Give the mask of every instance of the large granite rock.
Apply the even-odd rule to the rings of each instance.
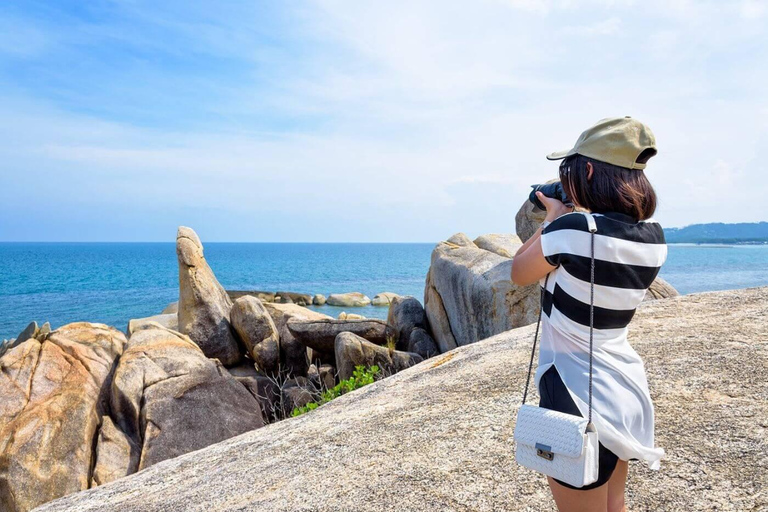
[[[230,315],[231,324],[250,355],[255,362],[258,369],[266,373],[275,373],[279,371],[280,357],[279,335],[273,319],[260,300],[252,296],[242,296],[234,302]]]
[[[178,308],[178,326],[180,332],[187,335],[200,347],[207,357],[219,359],[225,366],[236,365],[241,359],[240,349],[231,328],[229,316],[232,303],[224,288],[220,285],[205,259],[202,245],[196,233],[190,228],[181,226],[177,231],[177,251],[179,271],[180,298]]]
[[[659,277],[657,277],[646,292],[644,300],[651,300],[667,298],[679,296],[679,292],[666,281]]]
[[[421,303],[415,298],[411,296],[398,296],[393,299],[389,309],[386,323],[392,328],[397,339],[395,347],[399,350],[406,350],[412,329],[417,328],[427,329],[427,319],[425,310]]]
[[[336,367],[339,379],[344,380],[352,376],[357,365],[369,366],[378,365],[385,376],[401,371],[422,361],[422,357],[418,354],[393,350],[375,344],[351,332],[342,332],[336,337],[335,344]]]
[[[360,307],[369,305],[372,301],[366,296],[359,292],[350,292],[346,293],[342,293],[330,294],[325,303],[332,306],[351,307]]]
[[[178,330],[178,313],[165,313],[158,315],[136,319],[131,319],[128,324],[127,333],[129,336],[135,331],[152,322],[154,322],[172,330]]]
[[[534,326],[530,325],[456,349],[336,399],[303,416],[278,423],[167,462],[111,484],[47,504],[38,512],[158,512],[165,511],[212,512],[243,510],[280,512],[373,510],[438,512],[461,510],[479,512],[556,510],[544,476],[515,464],[512,438],[527,369]],[[656,442],[668,452],[659,471],[650,471],[643,463],[631,462],[626,507],[634,511],[768,510],[768,469],[765,456],[768,409],[764,372],[768,362],[768,287],[750,289],[689,295],[643,303],[629,326],[629,339],[644,360],[656,414]],[[243,475],[259,475],[257,485]]]
[[[295,376],[306,376],[309,365],[309,361],[307,347],[295,338],[286,325],[291,318],[311,320],[326,319],[332,318],[327,315],[322,314],[304,307],[292,304],[263,303],[265,307],[270,314],[279,332],[281,369],[286,373]]]
[[[393,292],[382,292],[375,295],[371,301],[371,305],[376,306],[388,306],[392,303],[393,299],[400,296],[400,295]]]
[[[207,446],[244,432],[258,428],[264,424],[259,403],[216,359],[208,359],[199,347],[187,336],[155,324],[146,326],[132,335],[115,372],[111,396],[112,416],[118,428],[142,449],[137,467],[128,468],[128,473],[149,467],[157,463]]]
[[[419,354],[422,358],[427,359],[439,354],[440,353],[438,345],[428,332],[424,328],[417,327],[411,330],[405,349],[408,352]]]
[[[474,244],[478,247],[507,258],[513,258],[517,251],[523,244],[519,236],[512,234],[486,234],[478,237],[474,240]]]
[[[433,251],[425,287],[425,304],[430,330],[442,351],[449,350],[455,345],[459,346],[475,342],[507,330],[534,322],[537,318],[539,303],[539,288],[537,283],[523,287],[515,285],[511,280],[512,259],[480,248],[462,234],[457,234],[447,241],[439,243]]]
[[[300,319],[296,318],[288,321],[286,325],[293,336],[307,347],[326,353],[334,351],[336,337],[342,332],[348,332],[353,333],[377,345],[385,345],[388,336],[394,336],[394,331],[388,327],[385,321],[378,319]]]
[[[103,418],[96,445],[95,462],[91,483],[91,487],[105,484],[134,472],[138,466],[141,449],[137,442],[129,437],[118,427],[114,423],[109,416],[103,416]]]
[[[107,409],[106,398],[113,367],[126,342],[125,336],[115,329],[102,324],[72,323],[48,334],[43,341],[32,338],[10,350],[0,360],[0,510],[7,512],[24,512],[48,501],[89,487],[94,446],[103,414]]]

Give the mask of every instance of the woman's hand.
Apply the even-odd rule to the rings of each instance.
[[[547,214],[544,220],[551,222],[562,215],[573,211],[572,207],[564,205],[560,200],[546,196],[537,190],[536,194],[538,198],[546,208]]]

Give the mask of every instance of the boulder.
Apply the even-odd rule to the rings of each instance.
[[[315,294],[312,299],[312,304],[315,305],[323,305],[325,304],[327,300],[324,294]]]
[[[487,234],[480,236],[474,240],[474,244],[480,248],[494,253],[507,258],[513,258],[517,251],[523,244],[519,236],[512,234]]]
[[[318,389],[314,387],[307,377],[301,376],[297,376],[286,381],[281,388],[281,402],[283,409],[283,418],[291,417],[293,409],[303,406],[311,402],[319,400],[320,396]]]
[[[526,199],[517,213],[515,219],[516,229],[516,233],[523,243],[529,239],[536,231],[544,221],[546,216],[546,212],[535,207],[533,203]],[[548,180],[546,183],[551,183],[558,180]]]
[[[394,298],[399,297],[399,295],[393,292],[383,292],[374,296],[371,302],[371,305],[376,306],[389,306]]]
[[[102,417],[106,410],[109,383],[115,362],[122,352],[126,341],[124,334],[106,325],[86,323],[75,323],[66,325],[51,333],[42,342],[32,337],[12,349],[0,359],[0,479],[0,510],[11,512],[24,512],[48,501],[89,487],[94,447]]]
[[[356,320],[365,319],[366,317],[362,315],[358,314],[344,312],[340,312],[336,319],[343,320]]]
[[[397,337],[396,346],[397,350],[407,350],[408,341],[412,330],[417,327],[427,329],[427,319],[425,310],[421,303],[415,298],[411,296],[399,296],[394,298],[388,312],[387,320],[387,324],[392,327]]]
[[[306,320],[297,318],[289,320],[286,325],[293,336],[304,345],[321,352],[334,352],[336,338],[340,332],[351,332],[377,345],[384,345],[387,341],[387,336],[395,336],[393,331],[384,320],[377,319],[341,320],[335,319],[328,319]]]
[[[253,361],[249,359],[244,359],[244,361],[239,365],[232,367],[226,369],[232,376],[236,378],[243,377],[252,377],[263,376],[263,373],[256,369]]]
[[[467,511],[480,512],[521,511],[554,512],[556,508],[545,477],[515,463],[512,438],[525,380],[535,326],[531,325],[462,347],[336,399],[295,420],[284,421],[154,467],[108,485],[66,497],[42,507],[38,512],[172,511],[207,512],[242,510],[281,512],[318,510],[331,511],[372,510],[386,512],[413,510],[424,512]],[[768,509],[766,451],[768,404],[764,374],[768,364],[768,287],[701,293],[642,303],[629,326],[629,339],[644,361],[655,411],[657,445],[667,450],[658,472],[639,462],[629,462],[628,511],[764,511]],[[258,485],[243,475],[259,475]],[[529,403],[539,402],[534,387]]]
[[[366,296],[359,292],[349,292],[347,293],[330,294],[327,299],[326,303],[333,306],[350,307],[360,307],[369,305],[372,301]]]
[[[244,296],[236,299],[230,313],[230,320],[233,327],[251,357],[255,362],[257,370],[267,373],[274,373],[279,372],[280,356],[279,335],[274,322],[269,313],[258,298],[251,296]]]
[[[265,307],[270,314],[279,332],[280,346],[280,358],[282,370],[291,375],[306,375],[309,363],[306,345],[296,340],[287,327],[286,323],[290,318],[309,319],[327,319],[331,317],[294,304],[286,304],[264,303]]]
[[[335,374],[335,366],[328,364],[321,364],[319,367],[314,363],[310,365],[307,376],[317,390],[326,390],[332,388],[336,385]]]
[[[138,466],[141,448],[137,443],[116,426],[109,416],[104,416],[96,444],[95,464],[91,482],[91,487],[105,484],[134,472]]]
[[[244,386],[259,403],[263,417],[268,424],[283,418],[282,417],[280,407],[280,388],[275,380],[265,376],[258,375],[251,377],[236,377],[238,381]]]
[[[128,324],[127,334],[130,336],[134,331],[138,330],[144,326],[151,323],[155,323],[172,330],[178,330],[178,315],[174,313],[169,313],[143,318],[135,319],[131,319]]]
[[[291,299],[292,303],[294,303],[303,306],[308,306],[313,304],[313,299],[312,295],[293,292],[279,291],[275,294],[281,296],[284,300],[287,298]]]
[[[410,335],[406,347],[406,351],[409,352],[419,354],[422,358],[427,359],[440,353],[438,345],[425,329],[419,327],[415,327],[410,331]]]
[[[171,303],[160,313],[163,314],[178,314],[178,301]]]
[[[647,291],[644,300],[651,300],[675,297],[680,295],[676,289],[666,281],[660,277],[656,277]]]
[[[236,291],[228,290],[227,292],[231,300],[233,301],[243,296],[253,296],[257,298],[263,302],[275,302],[275,292],[263,291]]]
[[[229,316],[232,303],[223,287],[219,283],[206,261],[203,252],[203,247],[196,233],[190,228],[181,226],[177,231],[177,251],[179,271],[180,296],[178,317],[179,331],[189,336],[202,350],[207,357],[219,359],[225,366],[235,365],[241,361],[241,353],[229,321]]]
[[[432,253],[430,267],[425,285],[425,305],[430,330],[442,352],[452,349],[454,344],[459,346],[466,345],[510,329],[536,322],[539,306],[539,287],[538,282],[524,287],[516,286],[511,280],[512,259],[480,248],[457,233],[451,240],[437,244]]]
[[[16,346],[26,341],[31,338],[35,337],[39,330],[37,322],[34,321],[29,324],[26,327],[16,338]]]
[[[385,376],[395,373],[421,362],[423,358],[418,354],[393,350],[375,344],[351,332],[341,332],[335,339],[335,353],[339,380],[345,380],[352,376],[357,365],[369,366],[378,365]]]
[[[157,463],[204,447],[264,425],[259,402],[221,365],[218,359],[208,359],[200,348],[189,337],[156,324],[134,332],[116,369],[111,392],[112,416],[117,426],[142,449],[137,469],[141,470]]]

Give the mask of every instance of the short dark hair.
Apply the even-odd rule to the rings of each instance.
[[[595,213],[616,212],[628,215],[638,220],[646,220],[654,214],[657,202],[656,194],[643,170],[625,168],[583,156],[578,153],[564,159],[560,166],[560,176],[564,191],[574,203]],[[591,162],[594,170],[592,179],[588,181],[587,162]],[[643,162],[655,154],[655,149],[653,154],[641,154],[636,161]]]

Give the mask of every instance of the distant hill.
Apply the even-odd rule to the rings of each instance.
[[[757,223],[736,223],[732,224],[720,223],[696,224],[680,228],[664,228],[666,243],[768,243],[768,222],[759,222]]]

